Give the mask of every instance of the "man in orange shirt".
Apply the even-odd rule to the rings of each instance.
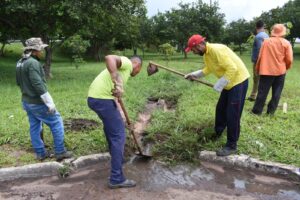
[[[259,87],[258,88],[258,93],[252,112],[254,114],[260,115],[262,113],[264,105],[270,89],[272,86],[272,97],[268,104],[267,110],[267,114],[274,114],[278,105],[284,84],[286,71],[291,68],[293,60],[293,54],[292,47],[289,41],[283,38],[286,34],[286,27],[282,24],[275,24],[272,28],[271,34],[270,38],[264,40],[263,44],[260,50],[259,57],[256,66],[257,73],[260,75]]]

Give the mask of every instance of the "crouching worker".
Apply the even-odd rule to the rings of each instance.
[[[126,83],[129,77],[137,75],[141,71],[142,62],[141,57],[135,56],[130,59],[126,57],[121,57],[114,55],[109,55],[105,57],[106,65],[106,69],[101,72],[94,80],[90,86],[88,93],[88,98],[87,102],[89,107],[99,116],[103,123],[103,127],[111,157],[111,172],[108,184],[109,188],[114,189],[114,188],[131,187],[135,186],[137,182],[125,178],[122,168],[123,160],[123,156],[126,136],[124,123],[120,112],[117,107],[116,98],[121,98],[124,91],[123,87]]]
[[[55,105],[51,96],[47,89],[44,71],[40,61],[44,48],[49,45],[44,44],[40,38],[31,38],[25,41],[26,46],[24,49],[23,57],[18,61],[16,68],[16,81],[21,90],[23,107],[27,114],[29,121],[31,142],[36,155],[37,159],[42,160],[50,157],[50,153],[45,149],[44,141],[41,139],[42,123],[46,124],[51,130],[53,136],[55,156],[58,161],[72,156],[72,153],[66,150],[64,146],[64,129],[62,119],[58,111],[56,110]]]
[[[230,49],[226,46],[221,44],[211,44],[205,41],[205,38],[200,35],[193,35],[188,41],[188,46],[185,51],[188,52],[193,50],[193,53],[204,57],[204,61],[205,67],[201,70],[196,71],[186,75],[185,78],[187,79],[200,78],[212,73],[219,79],[213,87],[216,91],[221,93],[216,107],[215,126],[215,131],[216,137],[220,137],[223,131],[227,128],[227,144],[215,153],[219,156],[227,156],[231,154],[235,154],[237,151],[237,143],[240,133],[240,120],[242,113],[246,94],[248,86],[249,73],[246,67],[240,58]]]

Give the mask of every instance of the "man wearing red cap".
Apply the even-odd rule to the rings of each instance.
[[[185,78],[190,80],[203,77],[211,73],[213,73],[218,79],[213,88],[221,94],[216,107],[215,127],[215,133],[217,137],[220,137],[223,131],[227,128],[227,144],[215,153],[219,156],[227,156],[231,154],[235,154],[237,151],[237,143],[240,133],[240,119],[241,117],[248,86],[248,79],[250,76],[248,71],[245,65],[242,61],[231,49],[224,45],[220,44],[212,44],[205,41],[205,38],[200,35],[194,35],[188,39],[188,46],[185,50],[186,52],[193,51],[193,53],[204,57],[204,68],[186,75]]]

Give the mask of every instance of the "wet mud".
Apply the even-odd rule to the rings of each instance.
[[[80,131],[87,131],[96,129],[100,127],[100,123],[94,120],[86,119],[79,119],[81,118],[76,119],[74,118],[64,119],[64,126],[67,131],[77,132]]]
[[[151,118],[151,113],[155,111],[154,110],[158,109],[162,109],[165,112],[171,111],[174,109],[174,105],[170,102],[168,102],[163,99],[161,99],[149,98],[143,111],[143,112],[139,113],[137,120],[134,124],[133,128],[133,132],[135,135],[144,155],[152,155],[152,151],[151,150],[154,144],[154,141],[145,140],[145,138],[147,134],[145,131],[150,122]],[[159,133],[157,136],[157,141],[159,141],[163,140],[163,138],[159,138]]]
[[[206,162],[195,166],[187,165],[167,166],[162,163],[152,160],[145,160],[138,157],[132,157],[131,161],[126,163],[124,167],[124,172],[127,177],[137,181],[137,186],[134,188],[127,188],[111,190],[107,186],[110,167],[108,163],[91,166],[72,174],[69,178],[63,179],[56,177],[51,177],[39,179],[28,179],[11,182],[8,181],[0,183],[0,199],[15,200],[40,199],[53,200],[64,200],[68,199],[77,200],[81,199],[88,200],[154,200],[254,200],[300,200],[300,191],[299,184],[278,176],[273,176],[235,168],[230,168]]]

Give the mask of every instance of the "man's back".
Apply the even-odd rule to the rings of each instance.
[[[17,64],[16,71],[16,75],[17,83],[20,87],[22,94],[22,100],[28,103],[39,104],[43,104],[42,99],[41,101],[40,95],[44,94],[47,90],[45,75],[42,67],[38,60],[32,57],[31,57],[24,59],[24,58],[20,60]]]
[[[262,31],[258,33],[255,37],[253,45],[252,54],[252,62],[255,63],[257,62],[255,61],[257,61],[260,49],[263,42],[266,38],[269,38],[268,34],[266,32]]]
[[[112,82],[110,72],[106,69],[105,69],[96,77],[90,86],[88,94],[89,97],[91,97],[99,99],[114,99],[114,96],[113,96],[111,91],[114,87],[114,83]],[[124,85],[128,79],[129,78],[133,68],[132,69],[132,64],[130,60],[126,57],[121,57],[121,62],[122,62],[121,66],[118,70],[118,72],[122,78]]]
[[[259,74],[262,75],[281,75],[286,73],[286,70],[290,68],[293,60],[293,56],[291,44],[286,39],[279,37],[272,37],[265,40],[263,45],[261,49],[260,55],[257,66],[259,70]]]

